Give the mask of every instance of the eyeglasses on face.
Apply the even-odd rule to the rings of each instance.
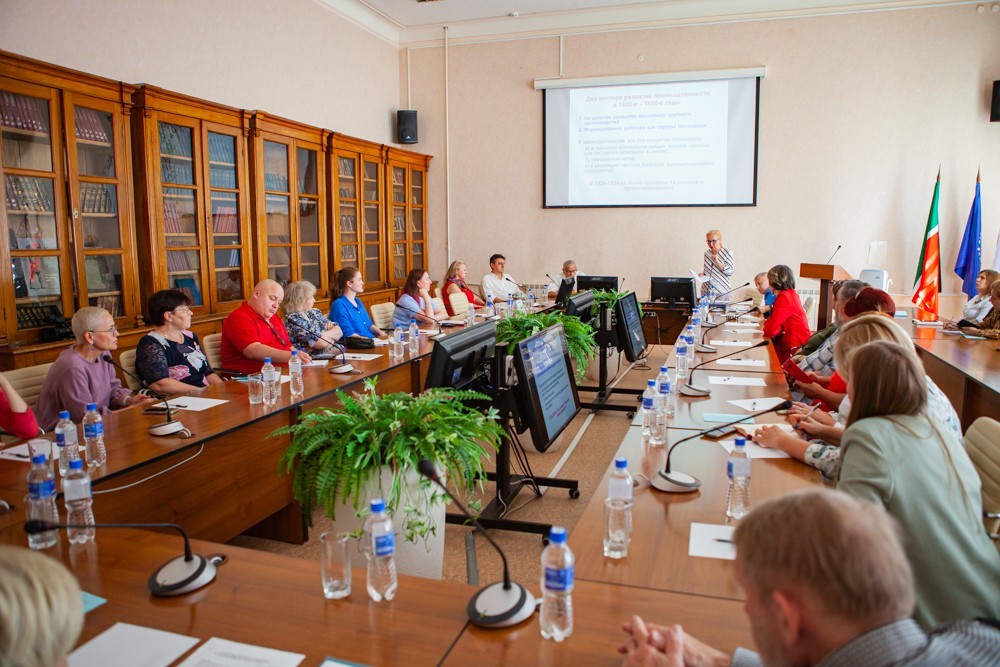
[[[91,330],[91,333],[104,333],[113,335],[117,335],[119,332],[117,326],[113,325],[110,328],[106,329],[95,330]]]

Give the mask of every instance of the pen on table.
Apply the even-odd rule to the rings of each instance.
[[[722,538],[714,538],[715,542],[731,544],[733,540]]]
[[[816,410],[818,406],[813,406],[795,425],[793,428],[798,430],[800,423],[810,417],[812,413]]]

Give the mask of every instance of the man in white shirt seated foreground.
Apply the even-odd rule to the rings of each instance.
[[[480,290],[484,300],[491,296],[496,300],[506,300],[509,295],[520,295],[522,292],[517,282],[508,274],[504,272],[506,260],[502,254],[493,254],[490,259],[491,272],[482,278]]]
[[[577,276],[586,274],[578,271],[576,261],[569,259],[562,264],[562,277],[563,281],[572,279],[573,283],[572,292],[578,291],[577,284]],[[549,299],[555,299],[558,293],[561,281],[549,283],[546,288]]]

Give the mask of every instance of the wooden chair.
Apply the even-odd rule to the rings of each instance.
[[[1000,422],[986,417],[980,417],[972,423],[966,432],[964,440],[967,451],[981,479],[982,488],[983,518],[987,531],[1000,550]]]
[[[460,291],[448,295],[449,300],[454,316],[463,316],[470,307],[470,304],[465,293]]]
[[[378,328],[385,330],[392,330],[392,315],[395,308],[395,303],[380,303],[372,306],[370,310],[373,321]]]
[[[137,391],[143,387],[130,375],[135,375],[135,369],[136,349],[122,351],[119,358],[119,364],[127,371],[125,379],[127,386],[133,391]]]

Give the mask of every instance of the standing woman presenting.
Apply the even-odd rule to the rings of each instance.
[[[809,338],[811,333],[806,315],[799,296],[795,290],[795,281],[793,271],[786,265],[776,265],[770,269],[767,275],[771,290],[776,294],[770,317],[764,322],[763,335],[771,340],[780,363],[784,363],[789,357],[792,351],[803,345]]]

